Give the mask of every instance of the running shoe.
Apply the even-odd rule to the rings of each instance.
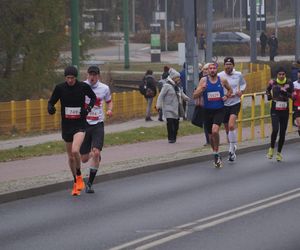
[[[84,189],[85,187],[85,185],[81,174],[80,176],[76,176],[76,182],[77,190],[80,191]]]
[[[86,185],[85,190],[86,193],[94,193],[95,192],[93,188],[92,189],[92,185],[88,182]]]
[[[237,148],[237,147],[235,144],[234,147],[233,152],[229,152],[228,161],[230,162],[234,162],[236,160],[236,156],[235,152]]]
[[[222,168],[223,166],[222,160],[220,155],[219,154],[215,154],[214,157],[214,166],[217,168]]]
[[[283,160],[282,154],[278,152],[277,153],[276,158],[277,162],[279,162]]]
[[[80,194],[80,192],[77,187],[76,183],[74,183],[73,186],[72,193],[71,191],[72,196],[79,196]]]
[[[268,159],[272,159],[273,158],[274,150],[274,149],[270,147],[267,154]]]

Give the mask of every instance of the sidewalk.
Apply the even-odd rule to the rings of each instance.
[[[117,146],[105,147],[102,153],[102,160],[96,182],[104,181],[125,176],[178,166],[184,164],[195,162],[206,161],[212,158],[211,153],[211,148],[203,145],[205,141],[204,134],[199,132],[198,135],[179,137],[175,144],[169,144],[166,139]],[[0,163],[0,203],[56,191],[70,189],[72,178],[67,163],[67,157],[65,153],[57,155],[37,157],[22,160]],[[159,122],[154,118],[154,122],[146,122],[142,119],[116,124],[106,126],[106,137],[111,132],[127,130],[138,127],[165,126],[165,123]],[[60,134],[53,134],[44,136],[32,137],[0,142],[2,148],[21,145],[26,146],[53,140],[60,140]],[[250,134],[250,129],[246,128],[243,131],[243,142],[238,145],[238,154],[256,149],[267,148],[269,144],[269,138],[263,139],[258,139],[251,141],[247,139]],[[221,132],[221,145],[220,150],[224,156],[224,166],[228,166],[227,159],[227,145],[223,129]],[[299,135],[294,132],[287,135],[287,141],[299,141]],[[88,164],[83,164],[83,171],[84,176],[88,176]],[[256,131],[256,137],[259,138],[259,131]]]

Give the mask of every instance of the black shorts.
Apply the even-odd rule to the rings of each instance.
[[[219,109],[205,109],[204,112],[205,125],[209,134],[213,133],[212,132],[212,125],[215,124],[219,126],[221,125],[224,119],[225,111],[225,109],[223,108]]]
[[[85,132],[85,129],[80,127],[73,127],[75,128],[64,129],[62,131],[62,139],[66,142],[73,142],[73,138],[76,133],[81,132]]]
[[[104,124],[105,123],[101,122],[94,125],[88,125],[86,131],[85,137],[80,149],[80,154],[88,154],[91,150],[92,148],[96,148],[100,150],[101,151],[103,147],[104,137]]]
[[[229,122],[230,115],[234,114],[234,115],[238,116],[239,110],[240,112],[241,103],[237,103],[237,104],[231,106],[227,106],[223,107],[225,108],[225,113],[223,123],[225,123],[225,124]]]

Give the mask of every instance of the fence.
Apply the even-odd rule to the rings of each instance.
[[[36,100],[14,101],[0,103],[0,134],[9,134],[17,132],[27,133],[39,131],[43,132],[48,131],[56,130],[60,128],[60,107],[59,103],[56,105],[57,113],[52,116],[48,115],[47,110],[47,100],[44,99]],[[145,98],[136,91],[129,91],[131,92],[113,93],[112,95],[112,99],[114,107],[113,112],[113,117],[106,120],[106,124],[111,122],[128,120],[145,116],[146,104]],[[263,65],[247,63],[243,63],[239,64],[236,64],[236,69],[245,72],[251,72],[244,75],[247,82],[247,93],[251,93],[258,92],[264,89],[268,80],[270,77],[270,69],[267,65]],[[154,104],[156,101],[155,97]]]

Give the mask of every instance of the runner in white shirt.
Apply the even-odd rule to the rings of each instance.
[[[234,70],[234,57],[226,57],[224,60],[224,70],[218,74],[221,78],[225,78],[227,80],[233,91],[232,95],[224,102],[225,110],[224,124],[229,143],[229,154],[228,161],[233,162],[236,158],[237,141],[236,122],[241,106],[241,101],[240,97],[241,97],[246,87],[246,82],[241,72]]]
[[[88,69],[88,78],[85,82],[90,86],[96,95],[96,102],[93,108],[88,114],[86,118],[87,124],[88,122],[85,137],[80,149],[81,157],[81,161],[84,163],[88,162],[91,157],[91,161],[89,178],[86,184],[86,193],[94,193],[92,186],[94,180],[100,164],[101,158],[101,152],[103,147],[104,137],[104,121],[103,102],[106,101],[107,108],[106,115],[110,117],[112,116],[112,111],[113,105],[112,103],[110,90],[108,86],[99,80],[100,76],[100,69],[96,66],[90,66]],[[86,103],[89,103],[89,98],[86,96]]]

